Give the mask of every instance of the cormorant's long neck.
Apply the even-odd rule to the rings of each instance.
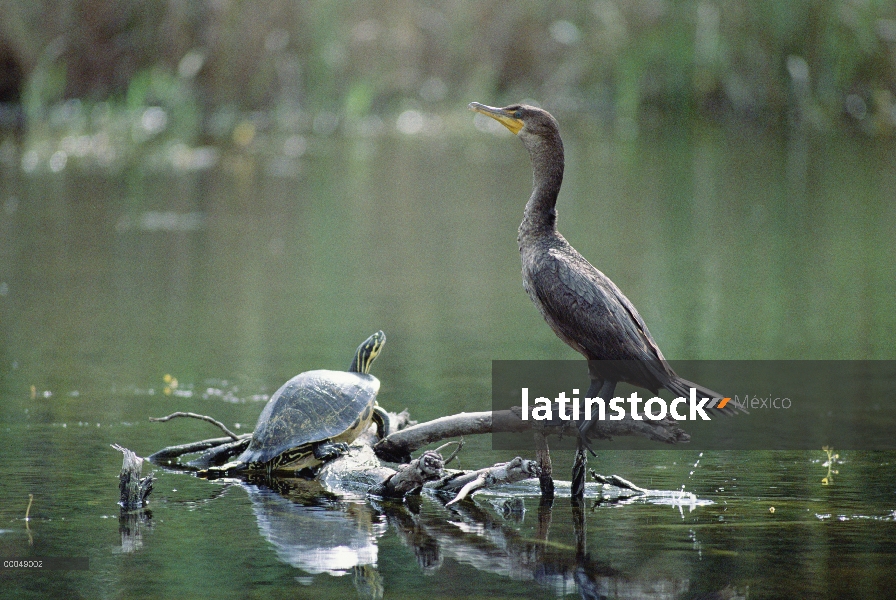
[[[534,136],[522,139],[529,153],[533,168],[533,191],[525,208],[524,217],[520,227],[520,237],[544,235],[556,232],[556,213],[555,206],[562,182],[564,169],[564,157],[563,144],[558,133],[547,136]]]

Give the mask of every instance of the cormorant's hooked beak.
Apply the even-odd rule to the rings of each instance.
[[[484,105],[477,102],[472,102],[467,106],[471,110],[483,114],[494,119],[509,129],[514,134],[518,134],[525,124],[521,119],[516,118],[510,113],[504,109]]]

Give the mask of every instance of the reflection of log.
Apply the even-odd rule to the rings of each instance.
[[[152,514],[149,509],[143,510],[126,510],[122,507],[119,517],[119,530],[121,541],[121,551],[127,554],[136,552],[142,549],[143,545],[143,530],[147,527],[151,527],[152,523]]]
[[[411,453],[428,444],[450,438],[465,435],[492,433],[517,433],[539,428],[547,434],[575,435],[575,422],[568,422],[556,427],[546,426],[543,421],[522,420],[514,410],[504,410],[469,413],[461,413],[412,426],[390,435],[375,445],[374,450],[381,459],[392,462],[408,462]],[[619,436],[638,435],[657,441],[674,444],[688,441],[690,437],[670,419],[659,421],[625,419],[621,421],[594,421],[588,434],[597,438],[610,438],[615,435]]]
[[[127,510],[141,508],[146,505],[148,496],[152,490],[154,478],[152,474],[140,479],[143,460],[132,451],[113,443],[112,447],[123,453],[123,462],[119,480],[120,494],[120,506]]]
[[[489,503],[464,502],[445,508],[430,504],[424,511],[412,500],[401,503],[384,503],[378,507],[402,541],[412,549],[420,567],[430,573],[447,566],[454,574],[459,564],[476,569],[473,573],[494,574],[506,580],[530,582],[533,597],[617,598],[647,600],[693,597],[708,598],[736,598],[728,589],[710,591],[702,596],[697,593],[686,575],[666,576],[649,569],[620,569],[602,558],[603,551],[588,552],[584,545],[587,539],[582,520],[588,516],[585,509],[574,510],[572,527],[562,511],[558,512],[558,527],[551,533],[551,509],[539,506],[538,529],[533,533],[515,523],[509,523],[493,510]],[[613,562],[625,562],[615,558]]]

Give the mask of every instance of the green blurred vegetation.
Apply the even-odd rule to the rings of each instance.
[[[114,0],[0,0],[0,64],[14,65],[0,71],[6,101],[23,106],[23,130],[39,155],[56,152],[39,148],[39,140],[82,136],[73,153],[96,153],[102,163],[120,161],[162,142],[171,156],[172,139],[189,147],[229,144],[247,148],[260,138],[300,150],[303,142],[288,137],[295,134],[382,133],[405,111],[446,116],[462,112],[470,99],[499,104],[529,98],[562,115],[578,114],[609,125],[626,138],[673,118],[821,129],[852,128],[873,135],[892,135],[896,129],[896,4],[890,0],[629,0],[475,3],[454,0],[365,2],[204,0],[195,2]],[[445,119],[422,121],[416,116],[408,121],[410,132],[444,129]],[[125,150],[113,142],[123,139],[133,142]],[[87,139],[99,132],[108,138]]]

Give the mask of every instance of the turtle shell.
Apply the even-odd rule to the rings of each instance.
[[[248,463],[266,463],[286,451],[300,446],[328,440],[350,443],[369,425],[380,383],[376,377],[364,373],[326,370],[314,370],[297,375],[285,383],[271,398],[260,415],[249,446],[237,460]]]

